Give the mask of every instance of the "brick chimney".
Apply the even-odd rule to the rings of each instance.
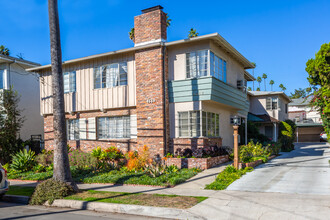
[[[168,77],[167,58],[167,53],[164,45],[155,45],[154,47],[137,50],[135,53],[136,79],[136,99],[137,121],[137,146],[142,148],[145,144],[149,148],[152,156],[157,155],[164,156],[167,151],[168,153],[169,141],[169,106],[168,93],[166,83]],[[162,6],[158,6],[142,10],[143,14],[135,17],[135,46],[144,45],[157,42],[161,42],[166,40],[166,15],[162,10]]]
[[[162,42],[167,40],[167,35],[166,14],[162,11],[163,7],[159,5],[153,7],[142,10],[142,14],[138,16],[135,16],[134,21],[135,46],[144,45],[149,43]]]

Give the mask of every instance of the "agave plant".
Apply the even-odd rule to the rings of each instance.
[[[11,169],[18,172],[25,172],[31,170],[36,164],[35,156],[35,152],[31,151],[32,150],[27,151],[25,148],[22,152],[22,150],[17,153],[13,156],[12,163],[10,166]]]

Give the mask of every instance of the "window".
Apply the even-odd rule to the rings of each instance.
[[[285,113],[288,113],[288,104],[285,104]]]
[[[273,126],[265,126],[265,136],[267,136],[269,138],[273,138]]]
[[[274,98],[274,97],[272,98],[270,97],[266,99],[266,110],[274,110],[278,109],[278,98]]]
[[[0,70],[0,89],[3,89],[4,87],[4,70]]]
[[[199,111],[189,111],[185,112],[180,112],[178,113],[179,119],[179,136],[182,137],[198,137],[202,136],[207,137],[219,137],[220,133],[219,114],[207,112]]]
[[[74,71],[72,72],[67,72],[63,73],[64,87],[64,93],[75,92],[76,90],[76,72]]]
[[[122,116],[118,117],[101,117],[97,119],[97,125],[98,139],[109,139],[126,138],[130,138],[130,117],[128,116]]]
[[[79,119],[74,119],[70,120],[67,120],[67,136],[68,140],[79,140]]]
[[[127,85],[127,62],[123,62],[121,63],[116,63],[108,65],[106,65],[94,68],[94,87],[95,89],[102,88],[109,88],[118,86],[123,85]]]
[[[224,82],[226,82],[226,61],[223,60],[217,56],[212,52],[210,52],[210,72],[211,76],[213,76],[218,79]]]
[[[188,53],[186,55],[186,62],[187,78],[197,78],[208,75],[208,50],[203,50],[201,51],[194,52]]]

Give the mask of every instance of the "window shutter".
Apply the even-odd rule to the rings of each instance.
[[[271,110],[272,108],[272,98],[267,98],[266,101],[266,110]]]
[[[79,120],[79,136],[81,140],[83,140],[87,139],[87,132],[86,119],[84,118],[80,119]]]
[[[130,115],[130,138],[137,138],[137,115]]]
[[[96,118],[88,118],[88,139],[91,140],[95,140],[96,138]]]

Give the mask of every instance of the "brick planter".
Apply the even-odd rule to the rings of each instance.
[[[249,167],[253,167],[253,168],[263,163],[263,162],[261,159],[253,162],[245,163],[239,163],[239,167],[242,168]],[[278,156],[274,155],[271,155],[273,156],[268,157],[268,160],[270,160]]]
[[[206,169],[208,169],[215,166],[229,161],[229,156],[227,155],[223,155],[225,156],[221,156],[206,158],[167,158],[166,163],[166,165],[175,165],[179,168],[199,168],[203,170]]]

